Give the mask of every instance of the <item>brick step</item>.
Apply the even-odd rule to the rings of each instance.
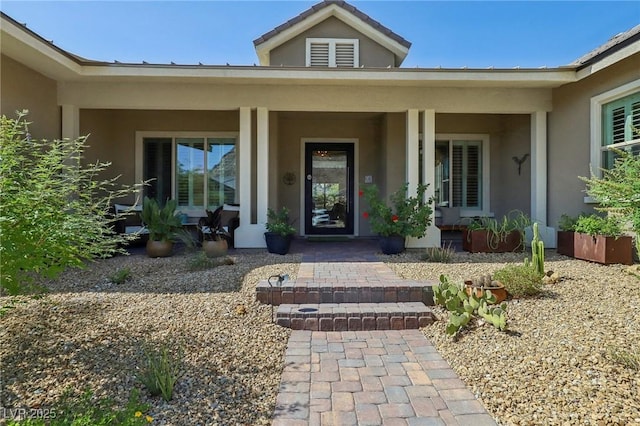
[[[436,320],[430,307],[425,305],[421,302],[398,302],[396,303],[347,303],[299,304],[282,304],[278,307],[276,315],[276,324],[296,330],[327,331],[394,330],[415,329],[428,325]]]
[[[432,285],[436,285],[434,281],[413,281],[399,280],[384,282],[375,281],[370,283],[364,282],[351,283],[342,281],[332,282],[286,281],[279,286],[270,286],[267,280],[263,280],[256,286],[256,299],[261,303],[274,305],[287,304],[352,303],[387,303],[410,302],[421,302],[427,305],[433,305],[433,298]]]

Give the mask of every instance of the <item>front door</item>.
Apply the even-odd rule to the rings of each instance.
[[[354,186],[354,143],[306,143],[305,151],[305,235],[348,235],[354,233],[354,206],[353,202]]]

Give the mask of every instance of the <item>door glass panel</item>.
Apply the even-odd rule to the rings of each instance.
[[[143,180],[150,183],[144,187],[144,194],[150,198],[154,198],[161,204],[167,200],[172,198],[171,191],[172,138],[144,138],[144,157]]]
[[[347,209],[349,205],[349,181],[348,152],[341,150],[312,150],[312,182],[311,189],[312,193],[311,220],[312,228],[316,230],[343,230],[349,226],[348,221]]]
[[[176,138],[177,151],[176,174],[177,199],[180,207],[198,207],[202,208],[204,205],[204,176],[205,172],[204,163],[205,158],[204,151],[204,138]]]
[[[213,209],[224,204],[236,203],[236,160],[235,139],[231,138],[210,138],[208,141],[207,166],[208,174],[208,200],[209,208]]]

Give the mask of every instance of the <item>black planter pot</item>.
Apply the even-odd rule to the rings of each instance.
[[[388,255],[402,253],[405,249],[405,237],[396,235],[391,236],[381,236],[379,240],[380,248],[383,254]]]
[[[272,253],[283,255],[288,253],[292,239],[292,235],[283,236],[277,233],[271,232],[265,232],[265,238],[268,251]]]

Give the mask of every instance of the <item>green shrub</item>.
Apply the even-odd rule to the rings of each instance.
[[[188,264],[188,269],[191,271],[196,271],[210,269],[220,266],[225,265],[235,265],[235,259],[229,256],[225,256],[216,258],[210,258],[202,251],[193,254],[189,259]]]
[[[110,256],[117,252],[125,252],[120,247],[136,236],[115,233],[113,229],[115,218],[108,213],[115,199],[132,194],[137,189],[133,187],[116,188],[116,179],[98,180],[98,176],[104,176],[110,163],[83,164],[83,158],[86,145],[84,137],[73,140],[35,140],[29,135],[25,112],[19,113],[17,119],[0,118],[0,203],[2,210],[0,217],[0,293],[2,288],[12,295],[31,291],[34,279],[40,276],[54,278],[67,267],[83,267],[88,260]]]
[[[529,265],[524,265],[515,264],[509,265],[494,272],[493,278],[501,282],[505,287],[507,291],[511,296],[516,297],[533,296],[539,294],[542,289],[542,280],[543,276],[534,268]]]
[[[571,216],[566,214],[562,214],[558,222],[558,227],[560,231],[567,231],[571,232],[575,231],[576,221],[577,223],[578,217],[576,216]]]
[[[119,269],[109,277],[109,279],[112,283],[117,284],[122,284],[128,280],[131,276],[131,272],[130,268],[126,267],[124,268]]]
[[[268,217],[268,221],[265,225],[268,232],[273,232],[279,234],[283,236],[293,235],[296,231],[292,225],[289,216],[289,211],[286,207],[282,207],[281,211],[275,211],[269,208],[267,213]]]
[[[580,216],[577,221],[575,227],[575,232],[592,235],[590,236],[602,235],[612,237],[619,237],[622,233],[622,228],[620,222],[617,218],[609,216],[604,217],[594,214],[584,216]]]
[[[450,243],[442,247],[428,247],[422,255],[421,258],[425,261],[437,263],[450,263],[455,255],[455,250]]]
[[[144,349],[144,353],[145,361],[143,366],[136,375],[138,379],[147,389],[153,396],[161,396],[166,401],[171,400],[176,382],[183,373],[182,349],[172,354],[165,344],[159,350],[148,347]]]

